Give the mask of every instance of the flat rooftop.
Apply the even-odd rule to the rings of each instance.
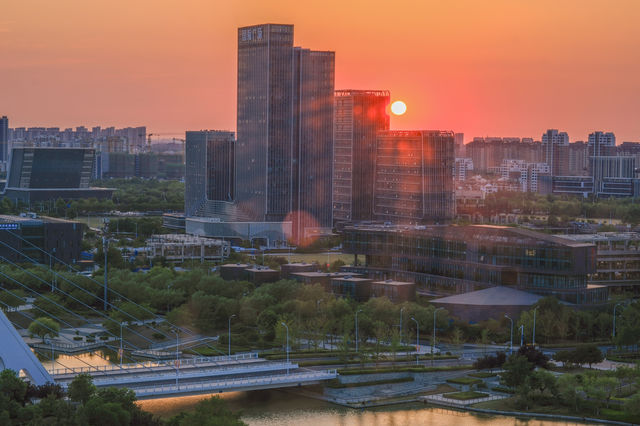
[[[591,246],[592,243],[577,241],[534,231],[523,228],[495,225],[389,225],[367,224],[365,225],[355,225],[345,227],[345,230],[355,230],[375,232],[388,232],[414,234],[452,239],[459,239],[461,234],[467,232],[484,233],[483,238],[492,239],[499,239],[501,236],[493,235],[488,235],[493,231],[501,231],[514,237],[531,238],[559,245],[574,247],[582,247]]]
[[[499,286],[446,297],[432,300],[431,303],[458,305],[487,306],[530,306],[534,304],[545,297],[504,286]]]
[[[588,243],[602,242],[611,241],[634,240],[640,240],[640,233],[634,232],[600,232],[602,233],[585,234],[557,235],[557,237],[577,242]]]
[[[381,281],[375,281],[371,284],[380,284],[392,286],[412,286],[416,284],[413,282],[406,282],[391,280],[383,280]]]

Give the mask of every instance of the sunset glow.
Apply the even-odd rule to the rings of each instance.
[[[0,36],[2,96],[0,110],[11,117],[12,126],[145,125],[153,132],[183,133],[184,129],[210,128],[235,130],[236,106],[237,27],[263,22],[295,24],[295,45],[336,52],[335,89],[383,89],[399,94],[411,109],[402,119],[405,128],[439,128],[456,130],[471,136],[495,135],[539,138],[546,128],[563,128],[574,139],[583,140],[593,129],[614,129],[620,141],[640,139],[640,121],[636,116],[640,108],[640,25],[640,2],[630,0],[585,2],[581,0],[521,2],[508,0],[443,2],[439,1],[345,2],[336,0],[301,2],[290,0],[228,2],[203,0],[188,0],[178,3],[154,0],[97,2],[36,0],[25,2],[5,2],[0,20]]]
[[[398,116],[402,115],[406,112],[407,108],[406,104],[404,102],[400,101],[396,101],[392,103],[391,107],[391,111],[394,115],[398,115]]]

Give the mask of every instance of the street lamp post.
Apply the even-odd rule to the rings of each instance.
[[[533,335],[532,344],[535,349],[535,341],[536,323],[536,315],[538,307],[537,306],[534,310],[533,327]]]
[[[400,328],[399,332],[400,336],[400,345],[402,345],[403,324],[403,310],[406,308],[402,307],[400,311]]]
[[[416,334],[416,365],[418,365],[419,361],[419,324],[417,320],[413,317],[411,317],[411,321],[412,319],[416,324],[417,333]]]
[[[614,305],[613,316],[613,322],[612,337],[615,338],[616,336],[616,310],[618,306],[622,305],[622,302],[620,302]]]
[[[172,331],[176,336],[176,358],[175,362],[176,374],[176,385],[179,391],[179,330],[172,330]]]
[[[433,328],[432,347],[431,351],[432,357],[432,362],[435,356],[435,350],[436,330],[436,316],[438,311],[445,308],[439,307],[434,310],[433,321]]]
[[[230,323],[232,318],[236,317],[235,313],[228,318],[228,359],[230,359],[230,353],[231,349],[230,348],[231,334]]]
[[[281,323],[286,329],[286,354],[287,370],[287,374],[289,374],[289,329],[286,323],[282,322]]]
[[[510,336],[510,354],[512,353],[513,345],[513,320],[514,319],[510,318],[507,314],[503,315],[511,321]]]
[[[522,325],[518,328],[520,328],[521,339],[520,340],[520,346],[521,348],[524,344],[524,325]]]
[[[120,322],[120,349],[119,353],[120,363],[120,368],[122,368],[123,360],[123,322]]]
[[[106,311],[107,309],[107,299],[108,277],[108,240],[106,236],[106,226],[105,229],[105,235],[103,238],[104,263],[104,289],[103,310]]]
[[[360,309],[356,311],[355,318],[355,341],[356,345],[355,350],[356,348],[356,353],[358,353],[358,313],[363,311]]]

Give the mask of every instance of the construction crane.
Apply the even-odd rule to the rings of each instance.
[[[147,136],[147,152],[151,151],[152,140],[152,136],[157,136],[155,137],[162,136],[170,136],[178,134],[176,133],[149,133]],[[183,142],[184,145],[184,140],[180,139],[173,138],[173,141],[179,140]]]

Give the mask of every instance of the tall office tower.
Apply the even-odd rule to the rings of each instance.
[[[373,197],[374,171],[376,151],[376,136],[378,131],[389,130],[390,119],[386,109],[390,101],[390,91],[362,90],[336,90],[335,97],[333,188],[333,214],[335,222],[373,220]]]
[[[293,155],[294,160],[292,165],[293,177],[292,181],[293,185],[292,201],[293,207],[293,236],[298,242],[307,238],[307,234],[332,229],[332,192],[334,100],[334,85],[335,53],[326,51],[312,51],[308,49],[294,48],[294,112]]]
[[[544,161],[549,165],[552,176],[565,176],[569,174],[569,138],[567,132],[560,132],[556,129],[550,129],[542,135],[543,150],[545,155]]]
[[[232,202],[234,197],[234,187],[235,173],[234,154],[235,146],[234,133],[229,131],[201,130],[203,131],[186,131],[185,148],[186,154],[185,187],[185,215],[189,217],[209,214],[215,214],[216,202]]]
[[[8,119],[5,115],[0,118],[0,162],[8,162],[8,144],[9,136]]]
[[[616,141],[615,134],[611,132],[603,133],[605,132],[597,131],[590,134],[588,138],[588,157],[599,156],[612,156],[616,154]]]
[[[248,213],[253,221],[279,222],[293,220],[294,239],[303,238],[303,228],[331,228],[331,184],[333,125],[334,53],[314,51],[293,47],[293,25],[265,24],[238,29],[237,145],[236,154],[237,175],[236,196],[238,208]]]
[[[424,223],[442,223],[453,218],[456,210],[453,181],[454,155],[454,136],[452,132],[434,131],[384,131],[378,133],[376,152],[375,177],[374,214],[376,219],[395,223],[419,224]]]
[[[464,133],[454,133],[455,150],[455,154],[456,158],[460,158],[465,156],[464,135]]]

